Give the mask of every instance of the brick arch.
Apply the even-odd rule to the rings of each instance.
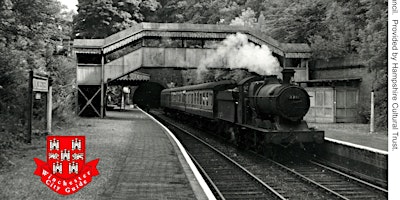
[[[156,82],[146,82],[141,84],[140,84],[133,94],[133,98],[132,99],[133,103],[144,109],[153,108],[158,108],[160,105],[160,98],[161,90],[166,89],[162,85]]]
[[[137,70],[140,72],[145,73],[149,75],[150,77],[150,82],[158,83],[159,84],[165,88],[168,88],[168,85],[172,82],[177,86],[182,86],[184,81],[183,78],[182,74],[182,70],[186,70],[185,69],[171,68],[165,68],[162,67],[158,68],[141,68]]]

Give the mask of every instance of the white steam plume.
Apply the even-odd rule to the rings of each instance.
[[[280,66],[277,58],[272,55],[272,53],[266,45],[258,46],[252,43],[248,42],[248,38],[245,34],[237,33],[237,34],[228,36],[217,48],[214,53],[201,62],[198,68],[198,78],[201,78],[201,74],[208,70],[206,68],[216,68],[239,69],[246,69],[251,72],[254,72],[260,75],[278,75],[280,72]]]

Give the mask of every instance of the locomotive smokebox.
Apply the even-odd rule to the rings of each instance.
[[[264,77],[263,75],[263,80],[265,84],[270,84],[279,83],[277,75],[265,75]]]
[[[293,69],[283,69],[281,73],[282,73],[283,79],[283,84],[286,85],[290,84],[293,77],[294,80],[294,78],[295,70]]]

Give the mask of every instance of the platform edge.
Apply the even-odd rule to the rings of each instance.
[[[190,169],[194,175],[196,179],[204,193],[207,198],[208,199],[213,200],[211,199],[216,199],[211,190],[203,178],[195,165],[189,156],[186,150],[183,146],[171,131],[160,122],[152,116],[146,112],[139,108],[138,109],[159,125],[160,125],[164,130],[173,140],[179,149],[183,156]],[[201,196],[197,196],[200,194],[196,194],[195,186],[193,182],[188,178],[188,180],[195,194],[197,199],[202,199]],[[180,162],[182,162],[181,159],[178,154],[178,158],[180,159]]]

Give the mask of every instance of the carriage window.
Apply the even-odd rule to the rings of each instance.
[[[199,105],[201,105],[202,101],[202,94],[203,93],[199,92]]]
[[[203,100],[203,105],[206,105],[207,103],[207,93],[205,93],[207,92],[203,93],[203,97],[204,95]]]
[[[206,93],[207,92],[203,93],[203,105],[206,105],[206,101],[207,101],[206,97]]]
[[[213,106],[213,93],[211,92],[209,96],[210,102],[210,106]]]
[[[203,104],[205,107],[207,99],[206,98],[206,91],[203,95]]]
[[[202,96],[202,105],[205,105],[205,93],[203,91]]]

